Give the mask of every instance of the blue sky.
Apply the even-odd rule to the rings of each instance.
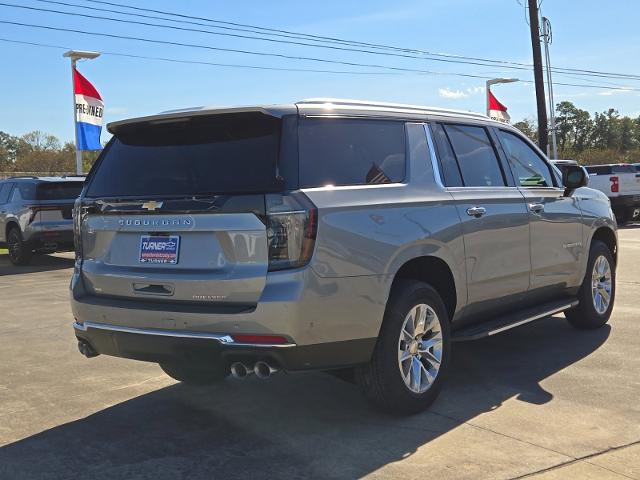
[[[484,111],[484,80],[443,75],[347,75],[266,71],[161,62],[107,55],[79,65],[80,71],[96,85],[106,103],[105,122],[166,110],[197,105],[231,105],[290,102],[303,98],[325,96],[404,102],[477,111]],[[368,1],[326,0],[318,2],[246,0],[224,1],[112,0],[120,3],[299,32],[446,53],[530,63],[531,45],[523,8],[517,0],[464,0]],[[593,0],[543,0],[542,12],[553,23],[552,65],[557,66],[639,74],[640,51],[640,3],[636,0],[599,1]],[[0,130],[18,135],[38,129],[67,140],[73,137],[69,64],[61,49],[12,44],[0,41]],[[515,76],[530,80],[533,74],[488,67],[379,56],[254,41],[86,19],[0,6],[0,19],[19,22],[256,51],[308,56],[362,63],[372,63],[442,72],[459,72],[487,76]],[[314,69],[371,70],[373,69],[253,56],[201,49],[143,43],[0,24],[0,38],[52,44],[78,49],[127,53],[211,62]],[[556,101],[569,100],[593,113],[613,106],[625,115],[640,116],[640,91],[555,86]],[[531,84],[516,83],[494,87],[494,92],[508,107],[513,120],[535,117],[535,94]],[[640,81],[563,77],[556,75],[554,81],[579,84],[625,85],[640,89]],[[110,14],[28,0],[9,0],[5,3],[101,15]],[[84,0],[66,0],[87,5]]]

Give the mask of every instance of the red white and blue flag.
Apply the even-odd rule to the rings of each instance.
[[[104,105],[100,95],[92,84],[74,68],[74,84],[76,125],[78,145],[78,150],[98,150],[102,149],[102,145],[100,141],[101,128],[104,109]]]

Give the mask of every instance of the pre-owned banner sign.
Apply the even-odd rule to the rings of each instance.
[[[489,90],[488,94],[489,96],[489,115],[491,119],[500,121],[505,123],[509,123],[510,117],[507,111],[507,107],[497,100],[493,93]]]
[[[75,104],[76,125],[79,150],[97,150],[102,149],[100,138],[102,121],[104,110],[104,105],[100,95],[91,83],[74,68],[74,82]]]

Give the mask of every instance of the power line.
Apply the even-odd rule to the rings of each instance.
[[[342,71],[338,70],[310,69],[279,67],[269,67],[256,65],[223,63],[163,57],[138,55],[119,52],[105,51],[100,51],[101,55],[115,56],[149,60],[153,60],[176,63],[193,64],[224,67],[252,69],[294,72],[323,73],[336,74],[361,75],[402,75],[401,73],[387,72],[353,71],[346,70]],[[19,44],[58,49],[63,50],[71,50],[71,47],[18,40],[0,37],[0,41],[8,43]]]
[[[148,56],[109,51],[102,51],[101,54],[111,56],[176,63],[214,66],[236,68],[307,73],[345,74],[350,75],[405,75],[409,74],[447,76],[456,76],[476,78],[486,80],[493,77],[455,72],[407,72],[403,73],[399,72],[378,72],[346,71],[315,69],[292,68],[284,67],[269,67],[256,65],[242,64],[232,64],[164,57]],[[640,92],[640,88],[614,87],[603,85],[589,85],[554,82],[555,85],[585,88],[591,88]],[[72,49],[67,46],[56,45],[25,41],[6,38],[0,38],[0,41],[10,43],[28,45],[66,50]],[[534,83],[529,80],[520,80],[521,83],[528,84]]]
[[[270,52],[260,52],[249,50],[218,47],[207,45],[146,38],[132,36],[112,34],[104,32],[93,32],[75,29],[71,29],[41,24],[33,24],[4,20],[0,20],[0,24],[5,24],[18,26],[87,35],[136,41],[142,42],[201,49],[243,54],[256,56],[282,58],[292,60],[298,60],[352,66],[384,69],[393,71],[432,74],[436,73],[428,70],[400,67],[376,64],[372,64],[353,62],[341,60],[332,60],[323,58],[283,54]],[[461,76],[467,76],[473,78],[485,78],[480,76],[467,74],[458,74]]]
[[[320,45],[303,42],[267,38],[238,34],[215,32],[199,29],[132,20],[128,20],[100,15],[94,15],[43,8],[0,2],[0,6],[52,13],[63,15],[94,19],[120,23],[140,25],[161,28],[229,37],[262,41],[281,44],[287,44],[310,47],[369,54],[384,56],[389,56],[414,59],[420,59],[448,63],[456,63],[469,64],[480,66],[494,67],[495,65],[488,64],[477,61],[457,60],[438,58],[429,58],[422,56],[417,56],[413,54],[393,53],[346,47],[331,45]],[[510,65],[501,65],[504,68],[529,71],[529,67],[525,67]]]
[[[136,11],[142,11],[183,18],[202,20],[213,23],[251,28],[264,31],[288,34],[311,38],[335,41],[344,43],[361,45],[371,47],[389,49],[413,53],[419,53],[425,55],[437,56],[446,58],[461,59],[511,65],[532,68],[532,64],[519,62],[458,55],[446,53],[440,53],[430,52],[418,49],[397,47],[383,44],[354,41],[331,37],[299,33],[286,30],[270,28],[213,19],[205,17],[200,17],[183,14],[178,13],[133,6],[104,0],[83,0],[86,2],[113,6],[130,9]],[[554,67],[556,71],[564,70],[571,72],[594,73],[620,75],[622,76],[627,75],[640,78],[640,75],[634,74],[625,74],[579,69],[574,68]],[[52,2],[54,0],[35,0],[42,1]]]
[[[282,43],[286,43],[319,48],[326,48],[378,55],[385,55],[421,59],[451,63],[471,64],[481,66],[495,66],[489,64],[496,64],[505,68],[529,71],[534,65],[525,63],[509,61],[431,52],[415,49],[403,48],[380,44],[345,40],[332,37],[325,37],[308,34],[301,34],[288,31],[223,21],[158,10],[136,7],[100,0],[84,0],[87,2],[110,5],[140,11],[144,11],[186,18],[202,20],[213,23],[249,27],[255,30],[208,25],[203,23],[152,16],[136,13],[117,11],[56,0],[35,0],[41,2],[104,11],[117,14],[157,19],[173,22],[193,24],[210,28],[222,28],[292,38],[305,39],[316,42],[327,42],[348,45],[364,46],[371,48],[404,52],[404,54],[393,54],[360,49],[352,49],[341,47],[335,47],[298,42],[278,41],[271,39],[230,34],[225,34],[229,36]],[[633,80],[640,80],[640,75],[608,72],[570,68],[554,67],[552,71],[572,73],[584,76]],[[184,30],[217,35],[225,35],[219,32],[204,31],[196,29],[184,29]],[[123,22],[127,20],[87,15],[87,17]],[[181,29],[168,25],[150,24],[142,22],[141,24],[155,27]],[[51,12],[69,15],[84,16],[83,14],[50,10]],[[46,11],[47,10],[8,4],[2,5]],[[283,33],[265,33],[270,32],[285,32]]]

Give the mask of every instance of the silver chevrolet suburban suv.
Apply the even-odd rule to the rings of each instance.
[[[478,339],[560,312],[577,328],[597,328],[608,322],[614,302],[617,249],[616,223],[606,196],[588,188],[585,170],[577,165],[561,174],[530,141],[516,129],[477,114],[414,106],[331,99],[310,99],[295,104],[222,109],[201,108],[115,122],[108,127],[113,136],[90,173],[76,206],[75,221],[77,257],[70,289],[75,332],[81,352],[88,357],[103,354],[158,363],[167,374],[180,381],[196,383],[218,382],[229,375],[266,378],[278,371],[317,370],[350,373],[376,406],[396,414],[422,411],[435,399],[451,365],[451,342]]]

